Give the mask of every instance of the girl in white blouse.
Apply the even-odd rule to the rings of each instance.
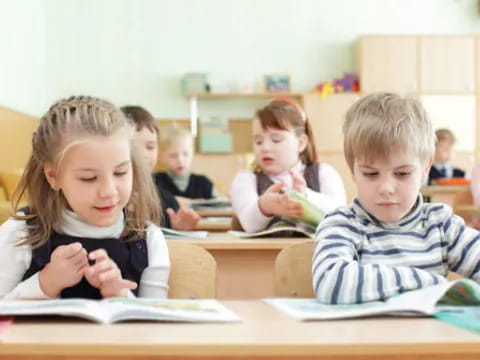
[[[41,120],[32,138],[32,152],[16,192],[16,215],[0,226],[0,297],[14,299],[70,297],[99,298],[131,296],[166,297],[170,264],[166,242],[160,229],[154,225],[160,218],[158,200],[150,174],[133,140],[135,129],[119,109],[104,100],[80,96],[62,100],[53,105]],[[27,198],[27,207],[19,209],[19,202]]]
[[[301,203],[289,201],[284,190],[294,189],[305,194],[309,200],[315,203],[323,212],[327,213],[346,203],[345,190],[340,176],[332,166],[324,163],[318,163],[311,127],[304,111],[299,104],[288,98],[276,98],[257,112],[253,122],[253,131],[255,162],[255,167],[253,171],[242,171],[237,174],[232,183],[230,194],[233,208],[243,229],[248,232],[254,232],[264,230],[271,223],[273,218],[279,216],[300,217],[302,213]]]

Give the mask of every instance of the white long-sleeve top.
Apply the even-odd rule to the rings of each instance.
[[[26,235],[26,225],[25,221],[10,219],[0,226],[0,298],[9,299],[45,299],[49,297],[40,288],[38,272],[22,282],[23,276],[30,266],[32,255],[32,251],[30,245],[15,246]],[[149,224],[147,228],[146,237],[148,260],[148,265],[144,270],[141,276],[138,293],[140,297],[146,297],[167,298],[168,282],[170,267],[168,248],[161,229],[155,225]],[[100,227],[85,224],[74,212],[64,211],[63,218],[62,232],[70,236],[85,237],[94,239],[109,238],[120,238],[124,228],[124,219],[123,214],[112,226]]]
[[[238,173],[235,177],[231,185],[230,192],[232,207],[242,226],[246,232],[257,232],[265,229],[273,217],[266,216],[261,212],[258,203],[257,184],[255,172],[245,170]],[[342,179],[336,170],[331,166],[322,162],[318,168],[318,175],[321,192],[317,192],[307,188],[305,194],[309,200],[317,205],[324,213],[328,213],[334,210],[338,207],[346,204],[346,194]],[[269,176],[273,183],[284,183],[287,189],[291,189],[293,181],[291,176],[288,172],[284,172],[274,176]],[[298,162],[292,169],[296,173],[303,174],[305,169],[305,164]]]

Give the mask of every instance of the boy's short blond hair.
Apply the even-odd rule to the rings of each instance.
[[[422,105],[419,100],[408,96],[404,97],[397,94],[385,92],[380,92],[367,95],[354,103],[348,111],[343,125],[344,143],[344,152],[345,158],[351,170],[353,169],[355,158],[360,158],[368,162],[372,162],[377,159],[387,160],[394,151],[402,150],[419,157],[422,162],[427,162],[434,155],[435,136],[431,123]]]
[[[436,139],[437,142],[444,141],[446,141],[453,145],[456,141],[456,140],[455,136],[451,130],[444,128],[440,128],[435,131]]]
[[[168,148],[178,140],[182,138],[187,138],[191,139],[193,147],[193,140],[192,136],[188,130],[183,128],[176,125],[171,125],[173,126],[169,126],[161,128],[159,132],[159,136],[158,147],[160,152],[164,151]]]

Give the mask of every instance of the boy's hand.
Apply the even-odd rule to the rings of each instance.
[[[182,207],[176,212],[170,208],[166,210],[170,219],[171,224],[173,229],[189,231],[194,229],[201,218],[201,216],[192,209]]]
[[[297,173],[292,170],[289,170],[289,174],[291,175],[292,179],[292,188],[297,191],[303,193],[307,185],[305,180],[303,176],[302,175]]]
[[[137,284],[134,282],[129,280],[123,279],[120,271],[115,262],[111,259],[109,257],[107,253],[104,249],[98,249],[88,253],[88,258],[95,261],[95,264],[88,267],[84,271],[87,281],[94,287],[99,289],[103,298],[114,297],[125,297],[127,294],[127,290],[136,288]]]
[[[282,190],[285,184],[279,183],[271,185],[259,198],[258,203],[261,212],[266,216],[284,216],[300,218],[302,214],[302,208],[301,204],[289,200],[288,195],[283,193]]]
[[[83,277],[85,268],[88,266],[88,262],[87,253],[80,243],[76,242],[66,245],[59,246],[51,253],[50,261],[39,273],[39,280],[40,286],[43,292],[50,297],[58,297],[63,289],[70,287],[78,283]]]

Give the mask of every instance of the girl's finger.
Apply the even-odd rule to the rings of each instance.
[[[108,255],[105,249],[101,248],[90,252],[87,257],[91,260],[96,260],[104,258],[108,258]]]

